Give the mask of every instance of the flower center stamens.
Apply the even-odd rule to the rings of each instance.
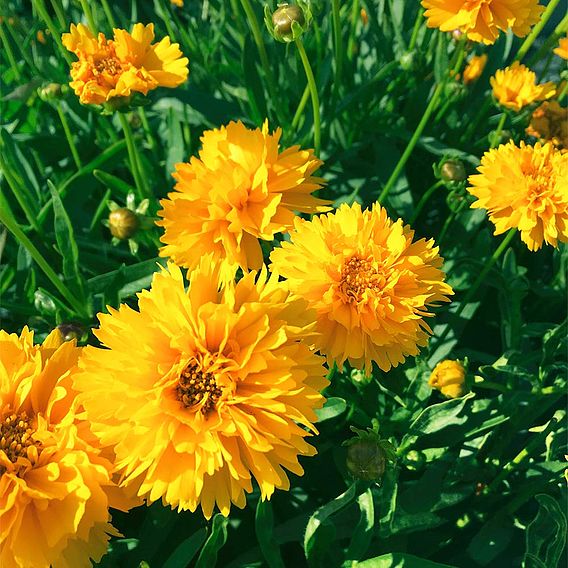
[[[216,380],[215,375],[204,370],[196,361],[191,361],[181,373],[175,390],[177,399],[187,408],[197,405],[201,405],[200,412],[206,416],[214,409],[217,402],[222,394],[222,390],[218,386]]]
[[[369,260],[353,257],[345,263],[342,269],[339,287],[341,291],[349,303],[360,303],[364,298],[366,291],[373,291],[377,292],[381,290],[385,283],[385,278],[373,266]]]
[[[121,65],[117,58],[112,56],[108,56],[98,61],[94,64],[94,69],[93,71],[94,75],[104,74],[105,72],[113,76],[118,74],[121,70]]]
[[[25,412],[18,414],[13,413],[7,416],[0,424],[0,450],[4,452],[7,457],[13,464],[21,457],[29,459],[28,450],[31,446],[39,447],[40,443],[33,439],[34,430],[31,426],[31,420]],[[0,474],[4,473],[6,468],[0,465]]]

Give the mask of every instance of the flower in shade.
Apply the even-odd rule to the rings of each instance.
[[[501,32],[511,29],[514,34],[520,37],[528,35],[531,27],[538,22],[544,7],[539,5],[537,0],[422,0],[422,6],[427,9],[424,15],[427,19],[427,27],[438,27],[441,31],[450,32],[454,30],[458,30],[466,34],[468,39],[487,44],[493,44]]]
[[[477,81],[483,72],[488,59],[487,53],[480,56],[474,55],[470,60],[464,70],[463,75],[463,81],[466,85],[471,83]]]
[[[466,374],[464,366],[458,361],[448,360],[444,360],[437,364],[431,374],[428,383],[431,387],[440,391],[445,396],[449,398],[457,398],[462,396],[467,392],[466,383]]]
[[[560,38],[558,47],[553,50],[555,54],[566,60],[568,60],[568,37]]]
[[[72,64],[70,85],[84,104],[101,104],[119,97],[127,97],[136,92],[146,95],[150,91],[160,86],[167,87],[177,87],[187,79],[188,71],[188,59],[182,56],[178,44],[172,44],[168,35],[157,43],[152,43],[154,36],[154,25],[137,23],[130,33],[122,29],[114,29],[114,39],[107,39],[101,32],[96,37],[92,31],[83,24],[71,25],[70,33],[63,34],[62,41],[64,46],[78,57],[78,61]]]
[[[394,222],[389,219],[384,208],[376,203],[371,210],[362,211],[358,203],[351,206],[344,204],[334,212],[307,221],[297,218],[290,242],[285,242],[271,253],[272,270],[286,278],[292,293],[305,299],[316,309],[318,330],[321,334],[316,340],[316,345],[327,357],[330,364],[336,362],[341,368],[346,359],[353,367],[364,368],[368,376],[371,372],[373,360],[384,372],[403,362],[406,356],[417,354],[420,346],[424,346],[431,331],[423,318],[431,315],[429,307],[440,301],[447,301],[453,289],[444,282],[444,274],[441,269],[442,261],[432,240],[413,240],[414,232],[400,220]]]
[[[498,70],[490,80],[493,91],[493,95],[500,105],[513,110],[519,111],[526,106],[538,101],[544,100],[554,96],[556,89],[554,83],[550,82],[539,84],[536,83],[536,77],[535,73],[522,64],[516,61],[509,67],[502,70]]]
[[[243,508],[254,477],[259,485],[262,499],[269,498],[276,488],[289,489],[286,469],[300,476],[303,472],[297,456],[316,454],[305,438],[315,432],[316,409],[325,402],[320,392],[327,383],[321,357],[308,347],[307,340],[313,333],[313,319],[302,300],[290,299],[287,289],[275,276],[268,278],[266,268],[258,275],[251,271],[238,282],[221,280],[218,266],[208,254],[190,275],[187,292],[180,268],[170,263],[168,269],[154,275],[151,290],[139,294],[139,312],[125,305],[99,316],[100,329],[93,331],[107,349],[87,347],[81,360],[82,372],[74,379],[94,432],[105,446],[112,446],[117,457],[116,465],[126,486],[135,487],[139,495],[151,502],[158,499],[181,510],[201,508],[208,519],[216,506],[227,516],[232,503]]]
[[[170,0],[171,4],[177,6],[175,7],[182,8],[184,5],[184,0]]]
[[[521,233],[521,238],[531,251],[538,250],[544,242],[556,247],[558,241],[568,242],[568,191],[566,191],[566,181],[568,177],[568,153],[563,154],[550,143],[528,146],[521,142],[518,148],[513,141],[485,153],[478,168],[478,174],[470,176],[468,191],[478,199],[471,207],[488,209],[489,218],[495,225],[495,235],[501,234],[512,228],[517,228]]]
[[[527,134],[538,138],[542,141],[549,141],[556,147],[564,152],[568,151],[568,109],[562,106],[556,101],[546,101],[533,111],[529,127],[526,130]]]
[[[113,490],[109,475],[113,465],[101,456],[88,440],[92,437],[83,422],[76,420],[76,399],[71,382],[80,351],[73,342],[65,342],[57,329],[40,345],[33,345],[33,333],[25,328],[20,336],[0,331],[0,543],[0,565],[10,567],[59,568],[91,567],[90,559],[98,561],[106,551],[109,534],[118,534],[109,523],[109,497]]]
[[[261,129],[249,129],[240,122],[231,122],[226,126],[205,132],[202,138],[202,147],[198,157],[192,157],[189,163],[177,163],[174,177],[177,181],[174,192],[161,202],[163,209],[157,214],[164,218],[157,223],[166,230],[161,239],[165,245],[160,252],[161,256],[170,257],[179,265],[192,268],[198,264],[202,256],[210,252],[228,268],[259,269],[264,261],[259,239],[272,241],[276,233],[285,232],[293,225],[295,211],[310,213],[329,209],[324,201],[310,194],[322,186],[323,180],[313,175],[322,162],[315,157],[312,150],[301,150],[297,145],[281,151],[279,144],[281,129],[269,134],[267,121]]]

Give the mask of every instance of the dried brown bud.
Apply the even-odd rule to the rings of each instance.
[[[110,231],[113,236],[121,240],[126,240],[132,237],[136,233],[140,226],[140,221],[136,213],[126,208],[119,208],[114,210],[110,213],[108,218]]]

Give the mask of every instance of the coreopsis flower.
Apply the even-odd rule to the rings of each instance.
[[[478,80],[482,73],[486,65],[488,58],[487,54],[483,54],[480,56],[474,55],[470,60],[467,65],[463,72],[463,81],[466,85],[474,82]]]
[[[175,7],[182,8],[184,5],[184,0],[170,0],[171,4],[177,6]]]
[[[420,346],[424,346],[431,331],[423,318],[431,315],[429,307],[440,301],[447,301],[452,289],[444,280],[444,274],[441,269],[442,261],[432,240],[413,240],[414,232],[400,220],[394,222],[389,219],[384,208],[376,204],[369,210],[362,211],[360,205],[356,203],[351,206],[343,204],[334,212],[314,218],[310,221],[296,219],[294,231],[290,235],[291,242],[285,242],[271,253],[272,270],[286,278],[291,291],[296,295],[305,298],[317,312],[317,328],[321,335],[316,338],[316,347],[327,356],[329,364],[336,362],[340,368],[347,359],[353,367],[364,368],[367,375],[371,373],[373,360],[384,372],[403,362],[406,356],[417,354]]]
[[[226,126],[205,132],[202,138],[202,147],[198,157],[192,157],[188,163],[177,164],[174,177],[177,181],[174,192],[161,202],[163,209],[157,214],[164,218],[156,224],[166,228],[161,240],[165,245],[160,252],[161,256],[170,257],[179,265],[191,268],[196,266],[203,255],[212,252],[230,271],[239,266],[246,270],[260,268],[264,260],[259,239],[272,241],[276,233],[284,232],[293,226],[294,211],[312,213],[328,209],[326,202],[310,194],[322,186],[323,180],[313,175],[322,162],[309,150],[301,150],[297,145],[281,151],[279,144],[281,129],[269,134],[267,121],[261,129],[249,129],[240,122],[231,122]]]
[[[188,59],[180,52],[178,44],[172,44],[168,35],[157,43],[152,43],[154,36],[154,25],[137,23],[130,33],[122,29],[114,29],[114,39],[107,39],[101,32],[96,37],[91,30],[82,24],[71,24],[70,33],[62,34],[62,44],[79,58],[72,64],[70,85],[78,96],[83,104],[102,104],[118,97],[125,98],[136,92],[145,95],[150,91],[160,86],[174,88],[186,81],[188,73]]]
[[[106,348],[86,347],[81,362],[82,372],[74,379],[94,432],[105,446],[113,446],[124,485],[136,488],[138,495],[151,502],[159,499],[177,509],[195,511],[199,504],[208,519],[216,506],[227,516],[232,503],[243,508],[254,477],[265,500],[277,489],[289,489],[289,481],[285,469],[302,476],[303,471],[297,457],[314,455],[316,450],[304,440],[315,431],[316,410],[325,401],[319,391],[327,384],[322,359],[305,343],[313,332],[313,321],[303,301],[290,299],[287,289],[275,276],[268,278],[265,268],[260,274],[248,273],[238,283],[222,281],[218,267],[209,254],[190,275],[187,292],[180,268],[170,263],[168,269],[154,275],[151,290],[139,293],[139,312],[125,305],[99,316],[100,328],[94,332]]]
[[[561,107],[557,100],[552,101],[546,101],[533,111],[529,127],[526,129],[526,133],[531,136],[538,138],[542,141],[549,141],[556,147],[564,152],[568,151],[568,108]]]
[[[566,60],[568,60],[568,37],[560,38],[558,47],[553,50],[553,52],[562,58]]]
[[[20,336],[0,330],[0,543],[0,566],[10,567],[59,568],[91,567],[90,559],[98,561],[105,552],[110,534],[117,534],[110,524],[108,492],[113,491],[109,475],[113,465],[88,443],[84,423],[76,419],[77,404],[71,381],[80,351],[73,342],[65,342],[59,331],[55,329],[41,345],[33,345],[33,334],[25,327]]]
[[[423,14],[427,19],[427,27],[438,27],[441,31],[448,32],[458,30],[467,35],[468,39],[486,44],[493,44],[501,31],[506,32],[509,28],[517,36],[522,37],[527,36],[532,26],[538,22],[544,7],[539,5],[537,0],[422,0],[421,4],[427,11]]]
[[[431,374],[428,383],[433,389],[437,389],[445,396],[449,398],[457,398],[462,396],[467,392],[466,381],[466,374],[464,366],[458,361],[450,360],[444,360],[437,364]]]
[[[556,247],[558,242],[568,242],[568,191],[566,191],[566,181],[568,177],[568,153],[563,154],[550,143],[527,146],[522,140],[518,148],[513,141],[485,153],[478,168],[478,174],[470,176],[468,191],[478,199],[471,207],[488,209],[489,218],[495,225],[495,235],[501,234],[512,228],[517,228],[521,234],[521,239],[531,251],[539,250],[544,242]]]
[[[544,100],[554,96],[556,89],[554,83],[550,82],[539,84],[536,83],[536,77],[535,73],[522,64],[516,61],[509,67],[502,70],[498,70],[490,80],[493,91],[493,95],[500,105],[515,111],[519,111],[526,106],[538,101]]]

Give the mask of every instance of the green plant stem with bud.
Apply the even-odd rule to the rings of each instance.
[[[297,38],[295,42],[303,64],[307,79],[312,101],[314,125],[314,150],[317,157],[320,157],[321,137],[321,125],[318,93],[314,75],[301,38]]]
[[[560,2],[560,0],[550,0],[538,23],[534,26],[529,34],[524,41],[516,55],[515,60],[521,62],[551,17],[556,8]]]
[[[423,194],[416,207],[414,213],[409,222],[412,226],[420,214],[425,205],[436,190],[440,187],[444,185],[444,180],[438,180]]]
[[[118,114],[125,137],[131,170],[139,196],[142,199],[152,197],[146,184],[146,180],[141,171],[141,161],[139,157],[135,140],[128,120],[125,114],[119,112]]]
[[[75,144],[73,138],[67,119],[59,101],[55,101],[55,106],[61,122],[73,159],[78,171],[82,168],[81,160]]]

